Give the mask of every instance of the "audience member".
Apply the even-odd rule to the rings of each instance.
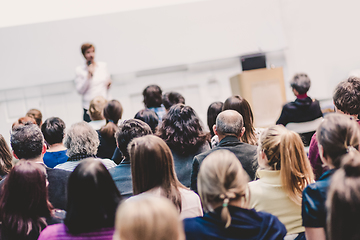
[[[328,214],[327,215],[327,235],[329,240],[339,240],[346,239],[353,240],[360,239],[360,234],[359,229],[360,221],[359,217],[360,213],[360,153],[354,148],[350,148],[349,153],[342,161],[342,167],[334,173],[329,187],[327,200],[326,202]]]
[[[134,119],[138,119],[148,124],[150,127],[153,133],[155,133],[157,130],[159,123],[159,119],[157,115],[153,110],[147,109],[143,109],[136,113],[136,114],[134,117]]]
[[[94,130],[98,130],[107,123],[103,114],[103,110],[106,104],[107,104],[107,100],[102,96],[97,96],[91,100],[90,103],[88,112],[90,117],[90,120],[92,121],[89,122],[90,126],[94,128]]]
[[[84,159],[91,157],[96,158],[97,150],[99,144],[99,140],[98,135],[94,129],[87,123],[85,121],[73,124],[67,131],[64,140],[64,144],[67,149],[67,154],[69,157],[67,162],[55,166],[55,169],[62,169],[68,171],[73,171],[78,164]],[[113,161],[109,159],[105,159],[97,158],[100,161],[104,164],[107,169],[111,168],[117,166]]]
[[[277,124],[281,124],[285,126],[291,122],[305,122],[313,120],[323,116],[320,106],[318,101],[307,96],[307,93],[310,87],[311,83],[310,79],[306,73],[300,73],[295,75],[292,79],[290,83],[293,92],[297,99],[293,102],[288,103],[284,105],[280,116],[276,123]]]
[[[343,81],[338,84],[334,92],[333,96],[333,100],[335,107],[335,111],[352,117],[360,124],[358,117],[359,112],[360,114],[360,78],[354,77],[349,77],[348,79]],[[315,176],[315,180],[318,180],[322,174],[326,172],[328,169],[325,165],[325,168],[320,158],[317,140],[316,134],[314,134],[311,140],[309,150],[309,159],[313,168]]]
[[[168,92],[164,94],[163,93],[162,100],[163,104],[167,112],[168,112],[173,105],[181,103],[181,104],[185,104],[185,99],[180,93],[176,92]]]
[[[34,118],[32,117],[31,117],[25,116],[27,117],[22,117],[17,120],[17,121],[12,124],[12,129],[13,129],[18,126],[21,125],[36,124],[36,122]]]
[[[217,116],[221,112],[223,107],[223,103],[221,102],[214,102],[210,104],[207,111],[207,124],[210,131],[211,137],[212,139],[215,135],[215,134],[213,130],[213,126],[215,125]]]
[[[301,207],[302,192],[307,185],[313,182],[313,174],[312,169],[305,152],[301,138],[297,133],[287,130],[283,125],[276,125],[266,130],[260,135],[258,151],[258,158],[259,168],[257,172],[260,179],[249,183],[250,193],[250,207],[254,208],[258,211],[265,211],[278,217],[281,222],[286,226],[289,239],[305,239],[304,227],[302,226]]]
[[[246,196],[248,191],[248,175],[242,167],[236,156],[228,150],[219,150],[207,156],[203,162],[200,168],[198,180],[198,188],[204,209],[206,212],[204,217],[189,218],[184,220],[184,227],[187,240],[210,239],[260,239],[264,240],[269,239],[283,239],[286,234],[286,227],[274,216],[265,212],[257,212],[253,209],[248,209],[248,204]]]
[[[131,201],[127,201],[120,205],[116,215],[114,240],[185,240],[184,232],[182,224],[179,220],[179,215],[173,203],[169,200],[165,198],[158,198],[151,196],[143,196]]]
[[[40,235],[39,240],[60,239],[64,240],[77,239],[86,239],[111,240],[114,232],[114,225],[116,209],[121,200],[121,196],[105,166],[99,161],[95,159],[86,159],[81,162],[70,175],[68,185],[68,194],[67,211],[64,223],[52,225],[46,228]]]
[[[213,128],[214,132],[219,138],[220,141],[218,146],[210,150],[200,154],[194,157],[192,170],[191,177],[191,189],[197,192],[197,177],[199,170],[201,164],[205,157],[211,153],[220,149],[226,149],[234,153],[241,163],[248,175],[250,180],[255,180],[255,173],[257,169],[258,165],[256,158],[256,153],[257,147],[253,145],[248,144],[241,141],[241,138],[245,131],[243,123],[243,119],[241,115],[236,111],[232,110],[225,110],[218,115],[216,120],[216,124]]]
[[[40,110],[36,109],[30,109],[26,114],[27,117],[33,117],[31,118],[35,119],[36,123],[40,128],[42,124],[42,114]]]
[[[156,196],[162,196],[172,200],[179,211],[181,219],[190,217],[203,216],[200,200],[198,195],[181,184],[177,178],[174,168],[174,164],[170,149],[161,138],[151,135],[145,136],[133,139],[129,144],[128,149],[130,157],[133,187],[134,195],[138,195],[131,198],[129,200],[133,199],[139,196],[150,194]]]
[[[39,164],[45,166],[43,160],[43,156],[46,151],[46,147],[44,143],[44,138],[39,127],[35,124],[31,124],[29,125],[21,125],[16,127],[12,130],[11,139],[11,146],[15,157],[21,161],[24,160]],[[54,208],[61,209],[65,209],[66,205],[66,188],[69,172],[57,169],[54,169],[46,167],[47,178],[49,183],[48,188],[49,201],[51,202]],[[0,184],[1,186],[4,182],[4,179]],[[0,191],[2,190],[0,186]]]
[[[28,161],[19,161],[10,172],[4,183],[2,193],[0,199],[0,230],[1,234],[0,238],[4,240],[19,240],[23,239],[30,240],[34,240],[38,239],[40,231],[48,225],[62,222],[63,215],[59,214],[59,211],[55,211],[48,199],[47,180],[45,168],[42,165]]]
[[[10,149],[3,136],[0,133],[0,180],[1,180],[6,177],[7,174],[9,173],[13,166],[12,159],[12,154]]]
[[[257,137],[255,133],[255,129],[253,125],[254,118],[253,115],[251,108],[247,100],[238,95],[230,97],[224,102],[223,108],[223,112],[225,110],[234,110],[238,112],[242,115],[245,129],[245,131],[241,138],[241,141],[252,145],[257,145]]]
[[[100,158],[105,158],[109,159],[113,156],[116,145],[115,134],[118,129],[118,122],[122,116],[123,110],[122,106],[120,102],[116,100],[110,100],[106,105],[103,110],[106,121],[106,125],[102,127],[97,131],[99,138],[100,143],[98,148],[97,155]]]
[[[135,119],[131,119],[125,121],[121,124],[117,133],[116,134],[117,147],[116,151],[120,151],[123,152],[117,155],[124,157],[118,160],[119,165],[113,168],[109,169],[109,171],[117,187],[122,194],[123,198],[127,198],[133,195],[133,190],[131,173],[130,160],[129,154],[127,148],[129,143],[135,138],[147,135],[152,133],[150,127],[145,123],[139,120]]]
[[[356,121],[347,116],[342,114],[333,113],[325,116],[325,118],[316,131],[316,136],[319,147],[320,156],[323,163],[330,169],[321,176],[318,181],[307,186],[303,191],[302,206],[302,210],[303,226],[305,226],[306,239],[311,240],[321,240],[326,239],[325,235],[326,217],[325,202],[328,188],[330,184],[330,180],[336,169],[340,167],[342,159],[347,156],[348,153],[352,148],[359,149],[360,137],[360,129]]]
[[[207,140],[208,135],[204,133],[200,121],[192,107],[181,104],[176,104],[170,108],[169,112],[165,116],[157,134],[161,138],[167,143],[172,153],[174,161],[175,171],[180,182],[186,187],[190,187],[190,181],[193,158],[197,155],[210,149],[209,143]]]
[[[111,83],[111,78],[107,66],[105,62],[94,62],[95,54],[95,48],[92,44],[88,43],[84,43],[81,47],[81,51],[86,61],[83,65],[77,67],[76,70],[75,86],[78,93],[82,95],[83,116],[83,120],[87,122],[91,121],[90,117],[87,112],[90,104],[90,101],[97,96],[101,96],[109,100],[109,90]]]
[[[161,121],[162,123],[162,119],[165,114],[166,114],[166,110],[163,104],[162,103],[162,91],[160,87],[156,85],[148,85],[143,91],[143,95],[145,107],[152,110],[158,115],[160,123]]]
[[[63,143],[63,140],[66,126],[62,119],[56,117],[52,117],[45,120],[41,127],[41,130],[48,147],[43,157],[43,160],[46,166],[53,168],[57,165],[66,162],[68,158],[67,154],[67,150]]]

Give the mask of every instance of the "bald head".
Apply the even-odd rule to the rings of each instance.
[[[216,129],[217,135],[221,136],[234,135],[238,137],[242,136],[243,130],[243,117],[237,111],[231,110],[225,110],[218,115],[216,121]]]

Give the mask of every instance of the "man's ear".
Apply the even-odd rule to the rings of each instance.
[[[45,144],[43,144],[42,153],[43,156],[45,154],[47,149]]]
[[[13,152],[15,151],[12,151],[13,155],[16,159],[19,159],[15,153]]]
[[[328,165],[328,161],[327,160],[325,156],[324,158],[324,150],[322,146],[323,145],[318,144],[318,148],[319,154],[321,160],[324,165]]]
[[[213,131],[215,135],[218,135],[217,128],[216,130],[216,125],[213,125]]]
[[[240,138],[244,135],[245,131],[245,127],[243,127],[240,134],[239,138]]]

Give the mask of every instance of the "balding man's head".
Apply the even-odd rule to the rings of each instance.
[[[237,111],[231,110],[225,110],[218,115],[216,121],[216,129],[217,135],[227,136],[228,135],[234,135],[238,137],[240,137],[243,133],[243,117]]]

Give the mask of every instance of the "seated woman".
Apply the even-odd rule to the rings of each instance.
[[[223,112],[225,110],[234,110],[238,112],[242,115],[244,123],[245,131],[244,135],[241,137],[241,141],[252,145],[257,145],[257,138],[253,124],[254,119],[252,111],[250,105],[247,100],[238,95],[230,97],[224,102],[223,108]]]
[[[177,209],[171,201],[165,198],[159,198],[151,196],[144,196],[132,201],[127,201],[120,205],[116,215],[114,240],[185,240],[184,232],[182,224],[179,220],[179,215]]]
[[[318,101],[307,96],[307,93],[310,87],[311,83],[310,79],[307,74],[301,73],[294,76],[290,83],[293,92],[297,99],[293,102],[288,103],[284,105],[280,116],[276,123],[277,124],[281,124],[285,126],[289,123],[297,123],[310,121],[314,120],[323,116],[320,106]],[[311,138],[314,132],[310,132],[301,135],[305,146],[309,145]]]
[[[353,148],[359,149],[360,139],[360,130],[357,122],[349,116],[343,114],[333,113],[325,116],[324,121],[321,123],[316,132],[317,141],[319,146],[319,151],[322,162],[330,169],[321,176],[318,181],[307,186],[303,191],[302,206],[302,210],[303,226],[305,226],[306,240],[326,240],[325,230],[327,213],[326,215],[325,203],[327,196],[327,191],[331,181],[331,177],[340,166],[342,161]]]
[[[188,189],[180,183],[174,170],[174,162],[169,148],[163,140],[158,137],[151,135],[147,135],[142,137],[136,138],[128,145],[131,167],[133,187],[133,191],[134,195],[139,195],[131,198],[129,200],[143,195],[150,194],[157,196],[162,196],[171,200],[175,205],[179,211],[182,219],[189,217],[203,216],[202,210],[199,196],[194,192]]]
[[[150,127],[152,131],[152,133],[155,133],[157,130],[159,123],[159,119],[157,115],[153,110],[147,109],[143,109],[136,113],[136,114],[133,119],[137,119],[142,121],[148,124]]]
[[[46,152],[43,157],[44,162],[47,167],[53,168],[57,165],[66,162],[68,158],[67,154],[67,150],[63,143],[63,139],[65,134],[65,129],[66,127],[64,121],[57,117],[52,117],[45,120],[45,121],[41,126],[41,131],[48,146]]]
[[[42,165],[28,161],[19,161],[10,172],[5,180],[3,187],[2,194],[0,198],[0,233],[0,239],[7,240],[34,240],[38,239],[40,231],[48,225],[62,222],[63,215],[63,211],[57,210],[55,211],[48,199],[48,191],[47,187],[48,183],[45,169]]]
[[[207,111],[207,124],[210,131],[211,143],[211,147],[213,148],[218,145],[219,141],[218,137],[215,134],[213,130],[213,127],[216,123],[216,119],[218,115],[222,110],[223,106],[223,103],[221,102],[214,102],[210,104]]]
[[[105,106],[103,110],[103,114],[106,120],[106,125],[97,130],[99,137],[100,142],[96,156],[100,158],[111,159],[113,155],[116,148],[115,132],[119,129],[117,125],[122,116],[123,110],[122,106],[120,102],[116,100],[110,100]]]
[[[240,162],[234,154],[227,150],[219,150],[212,153],[204,159],[201,165],[198,178],[198,189],[204,208],[207,213],[202,217],[193,218],[184,220],[184,227],[187,240],[210,239],[229,239],[238,240],[247,239],[278,240],[283,239],[286,234],[285,226],[274,216],[268,213],[262,212],[257,212],[253,209],[248,209],[248,201],[246,196],[248,191],[248,176],[242,167]]]
[[[276,125],[264,131],[260,136],[258,151],[258,161],[260,168],[257,172],[260,179],[249,183],[250,193],[250,207],[254,208],[258,211],[265,211],[277,216],[282,223],[286,226],[288,234],[287,239],[305,239],[304,227],[302,225],[301,208],[302,192],[306,186],[314,181],[313,173],[310,163],[307,158],[300,136],[295,132],[287,130],[284,126]]]
[[[3,136],[0,133],[0,180],[1,180],[9,173],[13,166],[12,159],[13,159],[11,150],[10,149]]]
[[[41,127],[42,123],[42,114],[40,110],[36,109],[30,109],[26,114],[27,117],[31,117],[35,120],[37,125],[40,127]]]
[[[88,113],[90,117],[90,120],[89,125],[93,127],[94,130],[98,130],[107,123],[103,114],[103,110],[106,104],[107,104],[107,100],[102,96],[98,96],[94,98],[90,101],[90,103]]]
[[[121,196],[111,176],[103,164],[98,160],[89,158],[81,161],[81,162],[70,175],[68,182],[68,194],[67,211],[64,223],[52,225],[46,228],[40,235],[39,240],[58,239],[86,239],[111,240],[113,235],[116,209],[121,199]]]
[[[164,116],[162,124],[157,133],[157,135],[165,141],[171,150],[173,156],[176,173],[180,182],[187,187],[190,187],[192,166],[194,156],[211,149],[208,140],[208,135],[203,130],[200,121],[192,107],[181,104],[176,104],[170,108],[169,112]]]
[[[328,198],[326,204],[328,213],[327,230],[327,234],[330,240],[340,240],[345,239],[354,240],[360,238],[360,230],[359,232],[360,220],[359,216],[360,214],[360,153],[354,148],[349,148],[349,154],[346,155],[342,161],[342,167],[333,175],[329,189]]]

